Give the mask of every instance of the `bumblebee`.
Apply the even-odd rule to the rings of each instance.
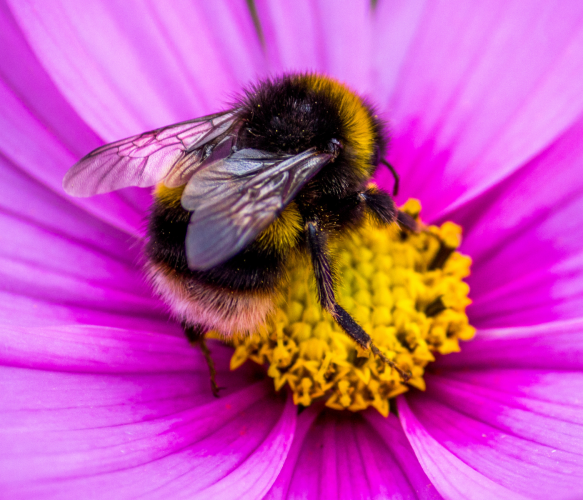
[[[263,81],[247,89],[229,110],[165,127],[102,146],[81,159],[66,174],[62,185],[68,194],[86,197],[130,186],[156,187],[148,228],[148,272],[156,291],[180,321],[190,342],[200,341],[208,330],[216,330],[227,337],[236,332],[254,332],[274,308],[276,298],[286,281],[287,267],[294,256],[301,253],[311,260],[320,304],[360,347],[371,350],[407,379],[407,375],[381,354],[362,327],[336,302],[334,266],[328,247],[328,241],[362,225],[368,216],[383,224],[399,223],[411,229],[415,223],[397,210],[391,196],[373,186],[370,181],[380,163],[390,168],[398,184],[396,173],[383,159],[387,147],[383,125],[370,105],[341,82],[318,74],[291,74]],[[212,363],[203,342],[203,349],[212,372]]]

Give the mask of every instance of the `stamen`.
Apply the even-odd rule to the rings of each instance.
[[[413,387],[424,391],[425,383],[423,377],[426,365],[435,359],[435,353],[446,354],[460,350],[459,340],[471,340],[476,330],[469,325],[465,310],[471,302],[468,297],[469,286],[461,280],[469,275],[471,259],[455,251],[461,243],[461,228],[449,221],[440,226],[422,226],[419,221],[420,203],[415,200],[410,200],[400,209],[417,221],[422,229],[417,233],[408,232],[404,239],[397,227],[377,227],[370,223],[360,230],[331,244],[340,277],[336,292],[338,301],[371,336],[374,344],[371,350],[364,350],[353,341],[318,304],[310,263],[301,259],[294,265],[289,286],[279,301],[277,309],[265,326],[253,335],[233,339],[235,350],[231,360],[231,369],[235,369],[249,359],[267,367],[267,374],[273,378],[276,391],[286,385],[290,387],[296,404],[307,406],[317,399],[324,398],[328,407],[341,410],[360,411],[372,406],[385,416],[389,414],[389,400]]]

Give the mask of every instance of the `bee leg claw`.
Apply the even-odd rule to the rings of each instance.
[[[420,232],[421,228],[419,224],[415,219],[415,218],[405,212],[398,210],[397,215],[397,222],[401,228],[406,229],[412,232],[416,233]]]
[[[190,343],[194,347],[199,347],[205,358],[209,371],[211,390],[215,398],[219,398],[219,391],[224,388],[218,386],[216,380],[216,371],[213,359],[212,358],[211,353],[206,343],[203,330],[200,325],[190,326],[183,325],[185,333]]]
[[[211,389],[214,397],[218,398],[221,387],[218,386],[216,380],[216,372],[213,359],[212,358],[210,350],[209,350],[204,337],[201,337],[197,342],[204,356],[208,366],[209,370]]]
[[[374,355],[378,357],[386,364],[396,371],[399,375],[404,383],[405,383],[412,377],[412,373],[408,370],[404,370],[399,367],[393,360],[389,360],[371,341],[370,348]]]

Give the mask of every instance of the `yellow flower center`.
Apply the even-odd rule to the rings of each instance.
[[[461,228],[449,221],[439,227],[430,225],[417,233],[406,233],[395,227],[378,227],[370,224],[331,245],[338,271],[339,283],[336,292],[338,301],[370,335],[382,354],[413,375],[405,384],[398,373],[371,353],[360,348],[318,304],[311,268],[301,261],[292,269],[289,289],[279,301],[277,309],[264,328],[252,335],[233,339],[235,350],[231,360],[231,369],[237,368],[248,359],[268,367],[267,374],[274,379],[276,391],[287,384],[291,389],[296,404],[308,406],[316,399],[324,398],[328,407],[341,410],[359,411],[372,406],[385,416],[389,414],[389,400],[413,387],[424,390],[425,384],[423,377],[426,365],[435,359],[434,353],[446,354],[460,350],[459,340],[470,340],[476,332],[469,322],[464,310],[471,302],[468,296],[469,286],[461,280],[469,275],[471,259],[454,250],[461,244]],[[410,200],[400,209],[418,219],[420,208],[418,200]]]

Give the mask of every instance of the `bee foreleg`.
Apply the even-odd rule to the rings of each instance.
[[[215,397],[219,397],[219,388],[216,382],[216,371],[212,357],[205,340],[206,329],[201,324],[193,325],[187,325],[186,323],[182,323],[185,334],[192,346],[199,346],[205,358],[209,371],[211,387],[212,392]]]
[[[415,232],[419,230],[418,224],[412,216],[396,208],[393,200],[389,194],[375,188],[370,188],[360,194],[366,204],[369,214],[374,218],[376,222],[382,225],[397,222],[403,228]]]
[[[318,222],[314,220],[306,224],[308,244],[310,251],[316,281],[319,300],[323,308],[327,310],[342,329],[357,343],[364,349],[369,349],[384,362],[396,370],[404,381],[408,380],[412,374],[404,371],[380,352],[370,337],[346,310],[341,307],[336,301],[334,291],[334,282],[329,260],[329,255],[327,247],[327,235],[319,226]]]
[[[416,220],[412,216],[405,212],[399,210],[397,216],[397,221],[400,226],[413,232],[420,232],[420,227]]]
[[[398,211],[393,200],[389,194],[374,187],[372,187],[361,193],[361,197],[364,202],[365,203],[369,213],[378,224],[383,225],[391,224],[397,220],[397,213]]]

